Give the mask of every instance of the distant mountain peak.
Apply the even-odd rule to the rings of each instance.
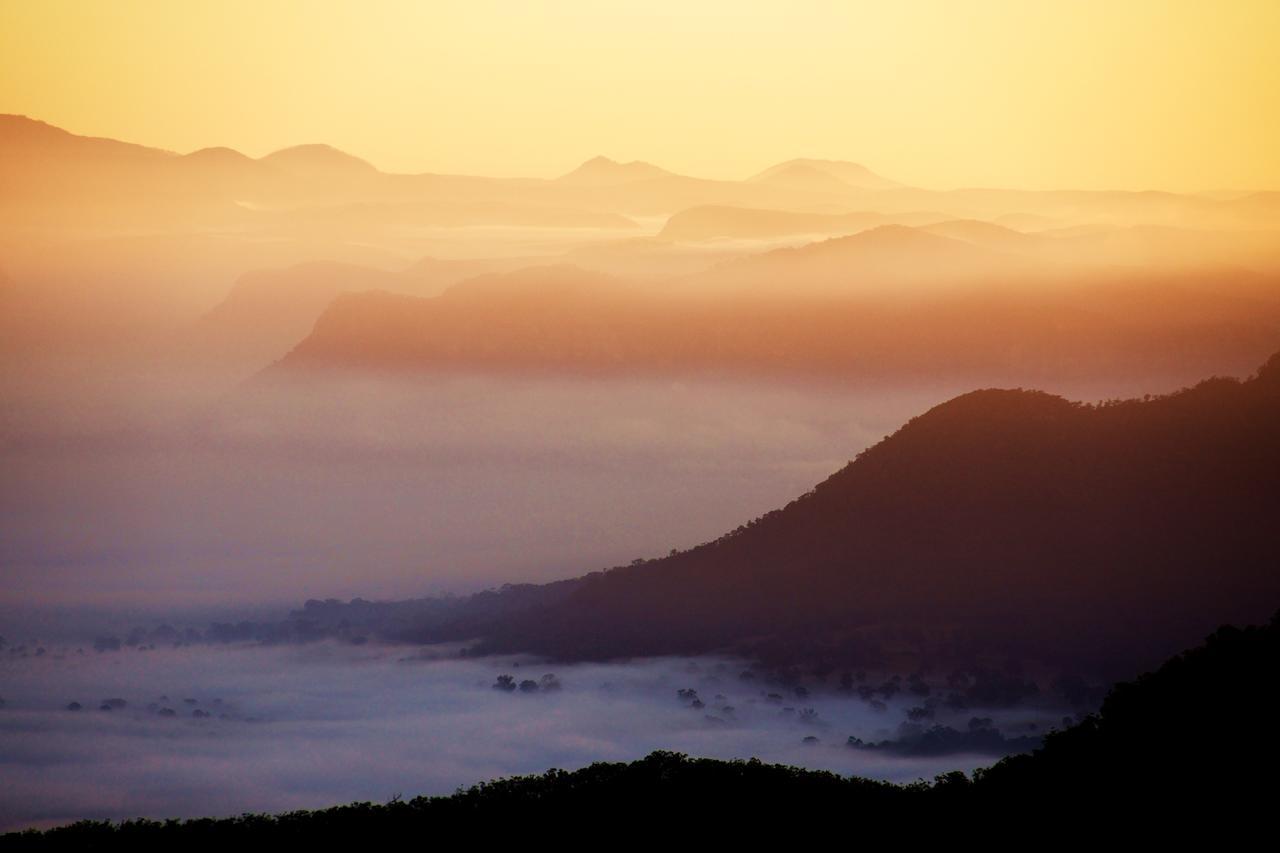
[[[184,155],[186,159],[199,161],[219,163],[238,163],[253,162],[248,156],[234,149],[223,146],[213,146],[199,149]]]
[[[364,160],[325,144],[303,144],[282,149],[262,157],[260,161],[288,171],[311,174],[371,174],[377,171],[373,165]]]
[[[766,176],[753,179],[755,183],[767,183],[799,189],[807,189],[819,191],[848,191],[854,187],[829,172],[801,162],[794,162],[770,171]]]
[[[572,171],[560,177],[558,181],[585,185],[602,185],[619,184],[670,176],[672,173],[648,162],[640,161],[620,162],[604,156],[596,156],[586,161]]]
[[[861,164],[845,161],[799,158],[777,164],[753,176],[749,181],[756,183],[767,183],[809,189],[886,189],[899,187],[903,185],[879,175]]]

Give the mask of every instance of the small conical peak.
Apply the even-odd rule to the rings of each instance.
[[[786,184],[802,181],[808,183],[817,182],[824,176],[831,181],[833,188],[842,184],[859,189],[886,189],[903,186],[897,182],[886,178],[860,164],[846,161],[800,158],[783,162],[766,169],[749,179],[752,182]]]
[[[640,161],[620,162],[604,156],[596,156],[584,162],[574,170],[562,176],[559,180],[568,183],[599,185],[618,184],[669,176],[669,172],[648,162]]]
[[[237,163],[252,162],[248,156],[234,149],[223,146],[217,146],[199,149],[185,155],[186,160],[222,163]]]
[[[371,173],[377,171],[373,165],[364,160],[325,144],[305,144],[281,149],[265,156],[260,161],[289,171],[315,173],[321,172],[330,173]]]

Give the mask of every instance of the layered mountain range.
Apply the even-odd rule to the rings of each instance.
[[[428,222],[539,222],[621,228],[635,226],[627,217],[668,215],[700,204],[838,214],[840,207],[897,215],[917,211],[939,211],[947,218],[986,218],[1000,215],[1039,216],[1068,225],[1095,222],[1268,227],[1280,222],[1280,193],[1256,192],[1221,198],[1154,192],[1029,191],[996,189],[930,190],[905,186],[852,162],[804,159],[787,161],[742,181],[712,180],[676,174],[645,162],[621,163],[599,156],[554,180],[426,174],[388,174],[359,158],[320,143],[294,146],[255,159],[228,148],[205,148],[185,155],[102,138],[79,136],[25,116],[5,115],[0,120],[0,178],[6,189],[0,209],[0,223],[25,229],[69,226],[94,228],[255,225],[301,207],[360,207],[361,214]]]

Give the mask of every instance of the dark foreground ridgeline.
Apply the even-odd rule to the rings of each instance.
[[[1073,727],[1048,735],[1043,747],[1031,754],[1009,757],[970,777],[956,771],[932,781],[900,785],[752,761],[718,761],[659,751],[632,763],[598,763],[574,772],[561,771],[484,783],[449,796],[423,797],[380,805],[360,803],[317,811],[182,821],[81,822],[63,828],[0,837],[4,850],[77,850],[308,849],[309,844],[335,849],[399,839],[510,838],[553,840],[556,846],[605,845],[621,837],[655,833],[675,843],[688,829],[736,836],[759,830],[784,831],[798,838],[838,824],[878,838],[910,839],[979,829],[1000,836],[1025,819],[1060,836],[1100,822],[1151,831],[1221,822],[1225,834],[1269,821],[1276,801],[1280,732],[1275,723],[1280,687],[1280,616],[1261,627],[1218,629],[1202,646],[1171,659],[1157,671],[1113,688],[1098,714]]]

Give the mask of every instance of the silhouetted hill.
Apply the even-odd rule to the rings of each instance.
[[[914,419],[801,498],[717,540],[682,553],[597,574],[546,612],[530,612],[487,634],[483,648],[582,659],[731,650],[791,662],[843,661],[884,655],[884,639],[905,630],[926,647],[978,650],[1121,672],[1152,661],[1222,621],[1252,621],[1273,610],[1280,597],[1274,529],[1280,506],[1280,363],[1277,354],[1250,380],[1215,379],[1166,397],[1089,407],[1039,392],[986,390],[963,395]]]
[[[1199,809],[1218,802],[1245,816],[1257,807],[1259,817],[1268,812],[1277,788],[1271,774],[1280,756],[1280,738],[1273,723],[1280,697],[1280,612],[1262,627],[1221,627],[1197,647],[1168,660],[1157,670],[1113,687],[1098,712],[1075,726],[1051,734],[1034,754],[1008,757],[979,774],[976,790],[983,795],[1023,803],[1086,799],[1122,807],[1132,796],[1152,800],[1167,808],[1179,802]]]
[[[372,838],[434,836],[486,827],[489,835],[518,836],[535,826],[571,827],[577,832],[559,841],[563,846],[624,825],[666,840],[694,827],[727,837],[786,832],[793,840],[829,830],[824,818],[853,820],[858,839],[950,838],[966,826],[994,828],[1002,839],[1017,827],[1062,826],[1061,833],[1141,830],[1147,838],[1172,829],[1213,826],[1221,833],[1268,829],[1276,785],[1271,777],[1280,750],[1273,719],[1280,688],[1280,620],[1259,628],[1220,628],[1202,645],[1111,691],[1098,714],[1050,735],[1035,753],[1009,757],[969,777],[958,771],[907,786],[751,761],[720,761],[658,751],[632,763],[596,763],[580,770],[495,780],[447,795],[380,804],[358,803],[319,811],[180,821],[83,822],[47,831],[5,835],[4,846],[12,850],[95,849],[159,850],[310,845],[351,846]]]

